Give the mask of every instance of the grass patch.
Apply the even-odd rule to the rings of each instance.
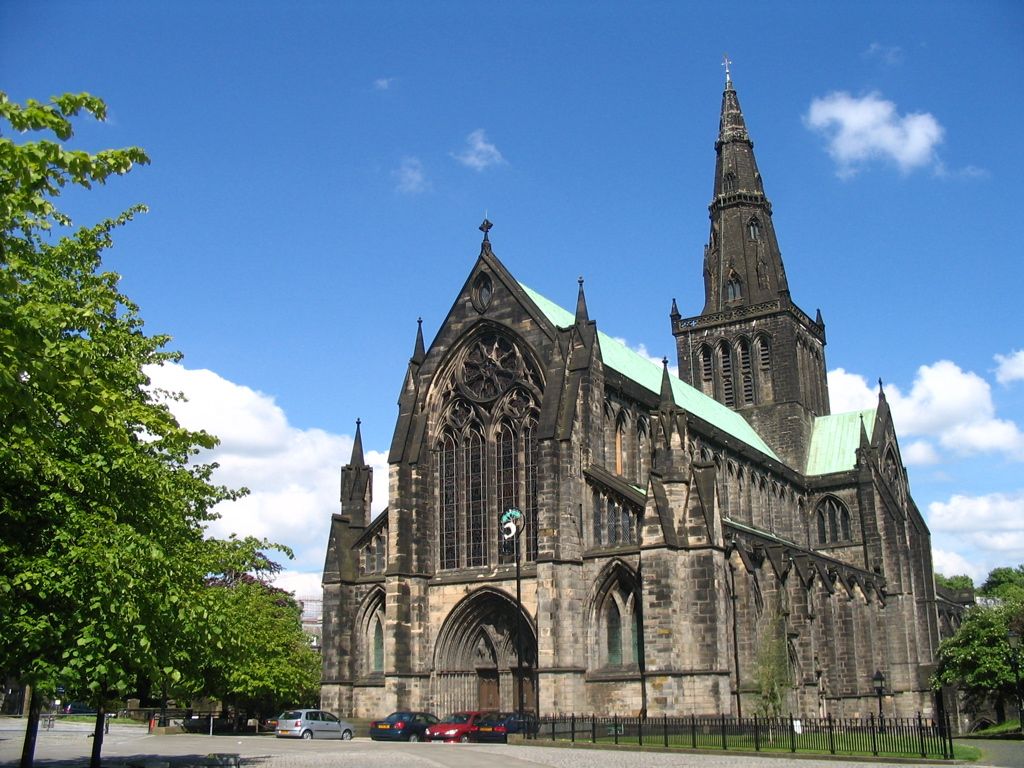
[[[954,742],[954,759],[964,761],[974,762],[980,759],[982,755],[982,751],[978,748],[970,745]]]
[[[1020,733],[1021,726],[1019,718],[1018,719],[1008,720],[1001,724],[995,725],[985,729],[979,730],[969,734],[968,738],[988,738]]]

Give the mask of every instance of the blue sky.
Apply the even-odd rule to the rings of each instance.
[[[356,417],[377,470],[376,509],[386,504],[383,464],[419,316],[429,343],[476,258],[484,213],[493,221],[493,249],[518,279],[563,305],[573,306],[577,275],[585,276],[589,309],[600,329],[657,358],[674,353],[667,314],[673,297],[685,316],[702,307],[701,257],[707,233],[724,52],[728,55],[768,195],[794,299],[806,312],[823,311],[834,411],[870,405],[880,376],[894,409],[914,496],[930,522],[938,569],[983,577],[991,567],[1024,562],[1024,349],[1020,305],[1024,274],[1018,189],[1024,168],[1018,133],[1024,116],[1024,6],[1017,2],[798,3],[542,2],[499,3],[67,2],[8,0],[0,5],[0,86],[16,101],[83,89],[107,99],[111,118],[103,125],[80,121],[75,142],[86,149],[139,144],[153,163],[88,194],[69,193],[65,204],[82,225],[141,201],[151,212],[120,232],[108,264],[124,275],[123,288],[140,306],[150,332],[171,333],[185,367],[155,374],[190,394],[181,420],[221,435],[222,480],[252,488],[253,496],[225,511],[219,528],[266,535],[296,548],[291,585],[304,594],[315,589],[337,491],[337,467],[348,459]]]

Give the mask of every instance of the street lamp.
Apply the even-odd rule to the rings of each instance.
[[[874,689],[878,698],[878,713],[880,724],[883,718],[883,697],[885,690],[886,677],[884,673],[877,669],[872,678]]]
[[[1021,636],[1017,631],[1010,629],[1007,634],[1009,649],[1009,660],[1014,673],[1015,683],[1014,691],[1022,734],[1024,732],[1024,707],[1022,707],[1022,692],[1020,672],[1020,654]]]

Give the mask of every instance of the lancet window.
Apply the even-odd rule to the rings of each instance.
[[[384,573],[386,565],[386,531],[382,530],[362,547],[360,560],[361,572],[368,575]]]
[[[538,502],[536,421],[542,384],[538,373],[517,344],[505,335],[493,332],[482,333],[457,353],[439,380],[439,413],[434,452],[436,493],[435,497],[438,520],[438,567],[443,570],[482,567],[497,562],[514,562],[515,546],[502,540],[498,517],[509,508],[519,508],[526,521],[519,543],[523,561],[536,560]]]
[[[639,510],[633,508],[615,495],[592,487],[592,538],[594,546],[618,546],[638,542]]]
[[[739,300],[742,296],[742,284],[739,276],[734,273],[731,273],[726,284],[726,297],[727,301],[732,301]]]
[[[816,517],[818,540],[819,545],[824,545],[852,540],[850,516],[848,509],[843,503],[834,497],[829,496],[822,500],[817,507]]]
[[[621,566],[614,567],[595,605],[593,641],[592,650],[596,667],[602,668],[623,669],[635,668],[639,662],[640,617],[637,608],[637,596],[636,583],[631,573]]]

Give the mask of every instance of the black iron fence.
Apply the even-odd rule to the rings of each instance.
[[[789,752],[810,752],[849,755],[874,755],[953,759],[953,744],[948,715],[938,720],[925,719],[920,714],[915,718],[831,718],[764,717],[738,718],[725,716],[633,717],[582,715],[573,714],[539,718],[535,739],[544,740],[672,748]]]

